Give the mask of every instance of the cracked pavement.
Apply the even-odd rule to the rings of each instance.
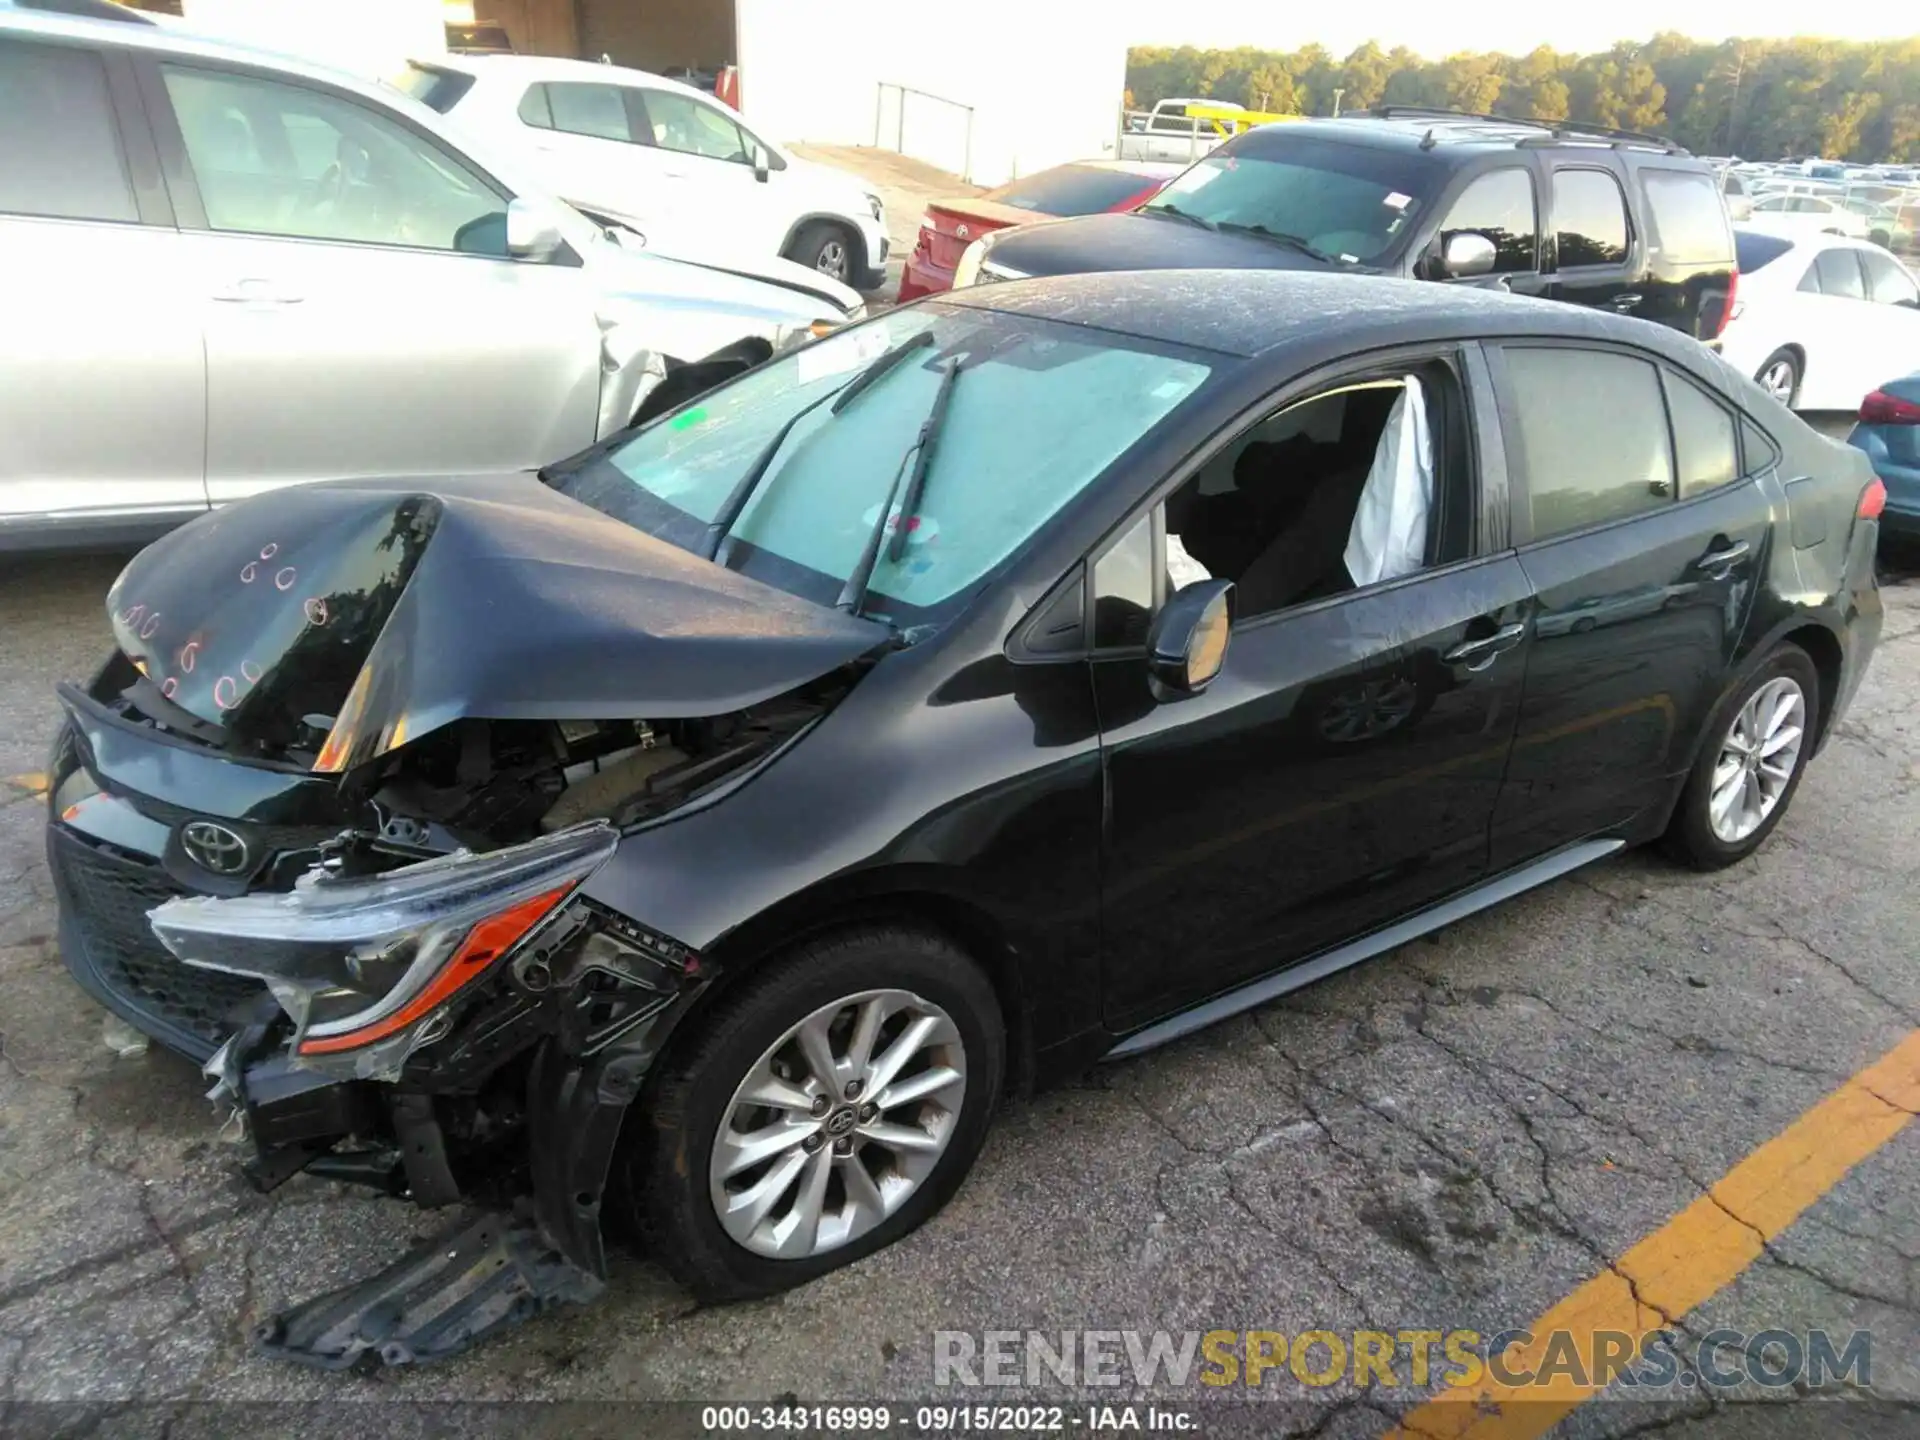
[[[119,559],[9,560],[0,587],[0,1399],[95,1406],[1,1411],[53,1433],[79,1416],[111,1433],[231,1434],[215,1401],[353,1401],[356,1433],[421,1430],[427,1410],[390,1402],[441,1400],[835,1400],[931,1398],[934,1330],[1503,1330],[1526,1325],[1702,1194],[1722,1173],[1920,1025],[1920,734],[1920,584],[1889,581],[1885,637],[1862,690],[1771,842],[1748,864],[1709,877],[1683,872],[1644,852],[1620,856],[1168,1049],[1101,1069],[1004,1112],[973,1177],[941,1217],[899,1245],[789,1295],[751,1305],[701,1309],[645,1259],[621,1256],[603,1300],[528,1324],[444,1365],[365,1376],[317,1374],[253,1357],[247,1329],[274,1308],[374,1270],[446,1220],[303,1176],[266,1198],[244,1187],[193,1067],[158,1050],[122,1057],[103,1043],[103,1014],[69,982],[59,960],[32,773],[42,768],[56,710],[51,682],[88,672],[108,643],[100,601]],[[1872,1331],[1871,1405],[1757,1387],[1702,1395],[1690,1349],[1657,1404],[1614,1392],[1575,1411],[1555,1434],[1725,1436],[1920,1432],[1920,1130],[1910,1128],[1862,1162],[1727,1287],[1673,1326],[1697,1343],[1717,1330]],[[1413,1387],[1302,1386],[1282,1369],[1226,1407],[1202,1389],[938,1391],[946,1402],[1147,1399],[1267,1435],[1376,1436],[1424,1397]],[[276,1408],[246,1422],[264,1434],[294,1423]],[[516,1412],[520,1434],[547,1433],[536,1412]]]

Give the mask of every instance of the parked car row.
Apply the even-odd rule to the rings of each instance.
[[[471,1214],[414,1255],[272,1317],[254,1331],[265,1352],[327,1368],[429,1361],[608,1282],[606,1223],[709,1301],[770,1294],[874,1252],[934,1216],[965,1180],[1002,1097],[1196,1032],[1625,848],[1649,842],[1706,871],[1741,862],[1768,839],[1862,680],[1882,623],[1872,560],[1888,492],[1862,449],[1832,445],[1709,349],[1736,303],[1732,234],[1710,169],[1652,140],[1406,114],[1242,133],[1134,211],[991,230],[959,256],[952,289],[876,315],[728,274],[692,301],[627,291],[631,276],[714,275],[628,243],[518,181],[411,98],[156,31],[2,19],[0,177],[55,209],[4,223],[82,247],[144,329],[95,354],[96,385],[16,366],[35,457],[115,444],[126,468],[200,426],[241,478],[224,504],[143,549],[106,596],[113,648],[90,680],[62,685],[45,830],[65,965],[108,1010],[203,1066],[223,1113],[242,1116],[259,1189],[305,1173]],[[446,394],[463,399],[461,469],[364,469]],[[535,321],[580,319],[537,365],[502,321],[502,290]],[[704,359],[662,350],[669,322],[725,331]],[[165,346],[207,355],[200,392],[152,359]],[[258,477],[302,478],[334,453],[336,479],[260,494]],[[544,413],[547,455],[510,427]],[[93,342],[34,318],[53,350]]]
[[[988,209],[993,225],[955,223],[964,207],[944,201],[930,210],[901,298],[936,288],[1082,271],[1226,266],[1340,271],[1462,283],[1602,308],[1668,325],[1709,344],[1789,406],[1852,411],[1880,381],[1920,363],[1920,293],[1910,272],[1882,246],[1832,233],[1827,210],[1802,216],[1786,206],[1830,206],[1823,198],[1782,193],[1753,202],[1751,221],[1730,227],[1727,197],[1736,172],[1690,156],[1658,137],[1390,106],[1380,111],[1256,128],[1229,139],[1145,197],[1087,208],[1081,219],[1005,227],[1005,212]],[[1865,220],[1834,205],[1850,229],[1865,233]]]
[[[472,142],[415,99],[322,67],[198,40],[182,27],[92,21],[10,6],[0,13],[0,245],[17,274],[0,351],[0,549],[140,538],[260,488],[330,477],[432,475],[551,462],[864,310],[860,295],[819,269],[741,251],[715,257],[594,222],[555,197],[510,148]],[[461,64],[515,66],[517,57],[465,57]]]

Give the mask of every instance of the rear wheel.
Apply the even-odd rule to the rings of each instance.
[[[747,1299],[797,1285],[893,1242],[932,1216],[957,1191],[984,1140],[1004,1070],[1004,1031],[991,984],[972,961],[946,940],[928,932],[890,926],[862,928],[800,947],[726,999],[692,1041],[671,1056],[624,1146],[622,1170],[626,1212],[652,1255],[703,1300]]]
[[[1782,644],[1717,707],[1708,729],[1708,738],[1690,775],[1664,841],[1668,851],[1681,861],[1703,870],[1722,868],[1743,859],[1759,847],[1786,812],[1812,753],[1821,703],[1819,675],[1809,656],[1796,645]]]
[[[1755,374],[1756,382],[1780,403],[1790,408],[1797,399],[1802,376],[1799,359],[1793,351],[1783,348],[1771,354]]]

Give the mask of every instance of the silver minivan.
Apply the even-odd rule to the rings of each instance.
[[[657,256],[580,215],[449,133],[430,110],[391,88],[297,60],[200,40],[180,28],[44,14],[0,1],[0,244],[10,283],[0,342],[0,550],[141,539],[217,504],[274,486],[324,478],[436,476],[542,466],[628,425],[644,406],[714,381],[861,313],[858,293],[804,267],[768,259],[749,274]]]

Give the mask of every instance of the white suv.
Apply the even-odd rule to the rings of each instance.
[[[589,213],[632,226],[646,236],[649,246],[678,256],[779,255],[866,291],[883,285],[888,247],[883,200],[853,175],[800,159],[750,130],[739,114],[710,94],[647,72],[573,60],[516,55],[458,55],[415,62],[395,83],[479,138],[514,144],[543,186]]]
[[[0,549],[141,539],[218,504],[271,486],[325,478],[436,476],[536,467],[561,458],[794,342],[858,315],[860,296],[827,277],[775,259],[757,267],[785,284],[630,250],[593,222],[454,139],[434,112],[384,86],[289,59],[195,40],[179,28],[38,13],[0,0],[0,248],[11,280],[0,336]]]

